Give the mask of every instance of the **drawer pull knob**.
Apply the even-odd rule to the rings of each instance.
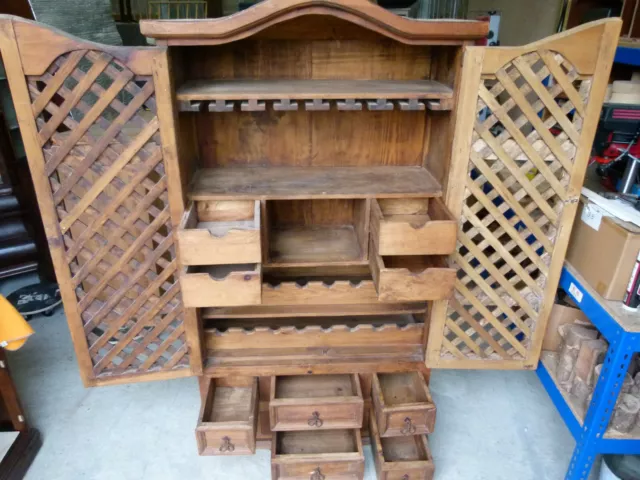
[[[314,427],[322,427],[323,423],[323,419],[320,419],[320,415],[318,411],[313,411],[312,416],[308,421],[308,425]]]
[[[311,475],[310,480],[323,480],[326,478],[325,477],[321,472],[320,468],[318,467],[317,469],[313,471]]]
[[[404,435],[411,435],[415,433],[416,429],[415,425],[413,425],[410,417],[406,417],[404,420],[404,426],[400,432]]]
[[[410,478],[408,474],[406,474],[402,476],[401,479],[402,480],[410,480]]]
[[[232,452],[235,450],[235,446],[231,443],[230,438],[231,437],[226,436],[222,438],[222,443],[218,450],[221,452]]]

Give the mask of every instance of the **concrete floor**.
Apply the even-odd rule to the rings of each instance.
[[[36,317],[31,321],[36,333],[21,350],[9,353],[9,363],[28,419],[43,435],[44,443],[27,475],[31,480],[78,479],[178,479],[263,480],[269,478],[269,451],[259,450],[254,457],[198,457],[193,433],[200,404],[196,379],[191,378],[168,381],[87,389],[82,386],[64,315],[61,308],[53,317]],[[487,479],[563,479],[575,443],[533,372],[453,371],[433,371],[431,388],[438,410],[436,432],[429,438],[436,467],[436,479],[476,480]],[[34,283],[34,275],[0,284],[0,294],[6,294],[23,285]],[[376,479],[370,448],[366,446],[366,479]]]

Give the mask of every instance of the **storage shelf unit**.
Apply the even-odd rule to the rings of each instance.
[[[427,382],[429,368],[534,368],[554,295],[621,22],[610,18],[521,47],[466,48],[487,35],[488,24],[474,21],[423,21],[401,18],[367,0],[265,0],[230,17],[196,21],[141,21],[141,32],[158,40],[156,48],[110,47],[84,41],[33,22],[0,15],[0,48],[19,122],[83,380],[88,386],[192,376],[216,378],[201,381],[203,403],[197,428],[199,451],[208,454],[249,453],[261,442],[274,440],[273,479],[334,475],[326,455],[344,455],[339,476],[363,478],[360,434],[365,435],[374,374],[421,372]],[[355,439],[340,452],[315,451],[310,458],[299,454],[315,436],[270,432],[269,377],[322,374],[348,375],[361,381],[362,413],[341,438]],[[391,424],[433,427],[433,415],[406,422],[409,403],[383,409]],[[388,449],[382,440],[381,472],[393,470],[403,443]],[[318,420],[311,411],[290,411],[295,429]],[[426,444],[415,470],[430,476],[433,467]],[[381,384],[382,389],[402,391],[407,382]]]
[[[626,374],[633,354],[640,351],[640,318],[623,310],[620,303],[605,300],[566,262],[560,280],[560,286],[574,301],[609,343],[609,347],[601,373],[596,385],[591,403],[585,415],[572,403],[570,395],[559,388],[549,361],[544,354],[537,370],[537,374],[576,441],[576,447],[570,463],[566,478],[570,480],[587,478],[597,454],[611,453],[628,454],[640,454],[640,436],[632,431],[630,435],[622,435],[616,432],[606,432],[614,409],[610,407],[615,404],[622,385],[618,378],[620,373]]]

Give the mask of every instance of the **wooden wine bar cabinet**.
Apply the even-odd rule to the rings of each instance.
[[[273,478],[363,478],[362,431],[370,433],[380,478],[430,478],[434,468],[425,435],[433,431],[436,411],[428,388],[429,368],[535,368],[562,265],[619,32],[619,20],[597,21],[520,48],[473,46],[487,34],[488,25],[477,21],[404,19],[364,0],[267,0],[229,17],[199,20],[141,21],[141,30],[158,45],[144,48],[113,47],[87,42],[42,25],[14,17],[0,17],[0,45],[83,381],[88,386],[199,376],[203,402],[196,433],[200,454],[247,454],[270,442]]]

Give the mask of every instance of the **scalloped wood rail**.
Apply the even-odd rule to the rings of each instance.
[[[181,111],[192,112],[204,111],[221,112],[231,112],[238,103],[242,111],[265,111],[265,101],[272,102],[273,110],[292,111],[298,110],[298,101],[302,102],[306,110],[327,110],[329,105],[328,101],[335,102],[337,110],[362,110],[364,105],[370,111],[392,110],[396,107],[402,110],[423,110],[427,108],[435,110],[450,110],[453,105],[453,90],[444,84],[431,80],[343,80],[339,79],[325,80],[306,79],[300,80],[278,79],[252,80],[237,79],[233,80],[201,80],[184,83],[178,90],[176,96]]]
[[[326,328],[311,325],[300,328],[293,326],[282,327],[274,329],[269,327],[258,327],[248,330],[240,328],[230,328],[222,332],[215,329],[205,329],[205,347],[209,350],[260,349],[270,349],[277,350],[291,348],[333,347],[350,347],[383,345],[395,345],[416,346],[422,343],[423,326],[422,322],[400,326],[393,324],[386,324],[379,326],[364,324],[353,327],[338,324]]]
[[[277,100],[262,101],[254,100],[243,101],[225,100],[187,100],[179,101],[178,106],[180,112],[231,112],[238,111],[249,112],[266,111],[268,103],[274,111],[298,111],[301,102],[303,110],[312,111],[326,111],[331,110],[331,101],[335,105],[335,109],[339,111],[361,111],[363,103],[341,97],[345,100],[336,100],[326,101],[322,98],[309,101],[303,101],[304,97],[298,97],[302,100],[292,100],[285,98]],[[374,101],[366,100],[368,95],[358,95],[357,98],[365,100],[366,109],[370,111],[392,110],[396,108],[403,111],[419,111],[427,109],[433,111],[446,111],[453,109],[453,99],[446,98],[433,100],[423,100],[412,98],[395,100],[391,102],[384,98],[378,98]]]
[[[318,281],[311,281],[302,286],[294,282],[283,282],[275,286],[268,283],[263,283],[262,294],[262,305],[301,305],[344,304],[357,304],[378,303],[378,297],[374,283],[370,279],[354,284],[348,281],[336,281],[331,285]]]

